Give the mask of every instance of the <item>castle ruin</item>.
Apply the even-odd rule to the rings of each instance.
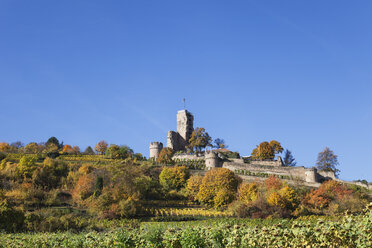
[[[185,110],[181,110],[177,112],[177,131],[169,131],[167,135],[167,147],[172,149],[176,152],[179,151],[186,151],[188,143],[194,129],[193,126],[194,117],[189,111]],[[160,152],[163,147],[162,143],[158,142],[150,142],[150,158],[157,158]],[[161,148],[159,151],[159,144],[161,144]]]
[[[221,151],[217,150],[212,151],[207,151],[203,154],[195,154],[179,153],[173,156],[173,160],[177,163],[183,163],[187,164],[187,161],[204,163],[205,170],[209,170],[213,168],[226,168],[240,175],[245,180],[251,181],[254,180],[259,180],[270,175],[276,176],[286,180],[290,183],[300,183],[306,185],[315,187],[319,186],[322,181],[331,179],[341,181],[335,177],[335,173],[328,171],[319,171],[315,168],[308,168],[301,166],[291,167],[283,165],[282,158],[278,155],[276,159],[264,161],[258,160],[253,160],[249,157],[244,158],[228,158],[221,156]],[[191,113],[184,109],[177,112],[177,132],[173,131],[169,131],[167,137],[167,147],[172,148],[175,152],[180,151],[186,151],[188,143],[194,129],[193,125],[194,117]],[[162,142],[151,142],[149,147],[150,151],[150,158],[157,159],[163,146]]]

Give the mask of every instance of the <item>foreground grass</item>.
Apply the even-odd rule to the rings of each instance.
[[[0,247],[102,247],[162,247],[167,248],[196,247],[372,247],[372,212],[370,208],[361,216],[344,216],[337,219],[320,219],[274,220],[221,219],[215,219],[200,221],[178,222],[144,222],[137,228],[121,228],[107,232],[71,233],[67,232],[59,233],[44,233],[26,234],[22,233],[12,234],[0,234]]]

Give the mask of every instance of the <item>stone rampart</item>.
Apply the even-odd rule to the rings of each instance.
[[[306,179],[305,170],[309,170],[304,167],[290,167],[276,166],[261,164],[242,163],[230,162],[224,162],[222,166],[224,168],[225,168],[229,169],[233,171],[238,170],[244,170],[249,171],[253,173],[263,173],[289,177],[293,180],[299,180],[306,181],[307,177]]]

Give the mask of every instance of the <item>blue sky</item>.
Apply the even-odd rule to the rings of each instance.
[[[104,139],[111,143],[128,145],[147,156],[149,141],[166,141],[167,131],[176,129],[176,112],[183,107],[182,98],[187,98],[187,109],[195,115],[195,126],[204,127],[213,138],[224,138],[231,149],[247,156],[260,141],[275,139],[292,151],[299,165],[310,167],[314,165],[319,152],[327,145],[339,156],[340,178],[348,180],[361,179],[372,181],[372,163],[369,156],[372,152],[372,46],[372,1],[366,1],[202,1],[82,1],[24,1],[0,0],[0,84],[1,88],[0,141],[14,142],[21,139],[24,143],[45,141],[52,135],[66,143],[84,148]]]

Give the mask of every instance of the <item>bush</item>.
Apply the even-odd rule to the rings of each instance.
[[[1,200],[0,198],[0,230],[3,230],[7,232],[14,232],[21,231],[23,227],[24,223],[24,218],[25,220],[24,213],[21,211],[16,209],[5,199]]]
[[[130,248],[135,247],[135,241],[132,233],[129,232],[123,229],[121,229],[117,234],[115,239],[116,243],[116,247],[126,248]]]
[[[6,154],[2,152],[0,152],[0,162],[4,159],[6,158]]]
[[[141,236],[142,240],[143,238],[143,243],[139,246],[142,247],[149,247],[162,248],[163,246],[163,232],[164,232],[163,228],[156,226],[154,228],[154,226],[146,230],[140,230],[144,232],[143,233]]]
[[[199,230],[195,228],[189,228],[191,227],[187,228],[183,231],[180,242],[183,248],[184,247],[203,248],[205,247],[205,240],[203,236],[201,235],[200,230]]]
[[[242,183],[239,188],[238,193],[238,199],[244,203],[245,204],[249,204],[252,202],[256,201],[258,197],[258,193],[259,187],[257,183],[255,182],[251,183]]]

